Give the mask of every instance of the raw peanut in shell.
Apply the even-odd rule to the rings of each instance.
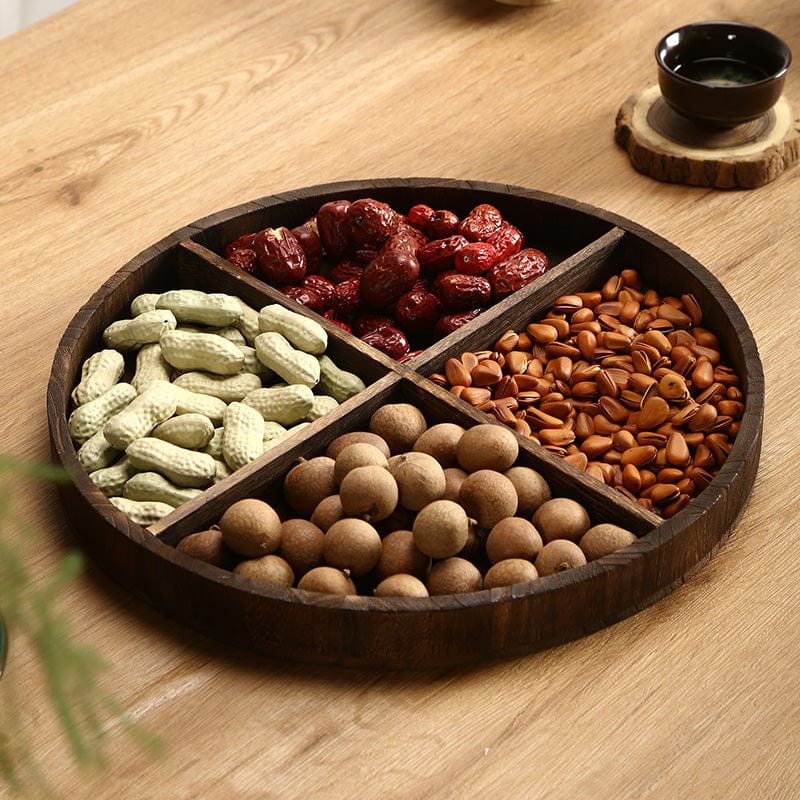
[[[420,435],[414,444],[413,450],[431,455],[440,463],[443,468],[449,468],[457,466],[456,446],[465,431],[464,427],[455,423],[444,422],[432,425]]]
[[[477,567],[468,560],[458,557],[451,557],[435,563],[428,574],[427,583],[428,590],[431,596],[479,591],[482,587],[483,583],[481,574]]]
[[[517,493],[511,481],[501,473],[490,469],[480,469],[470,474],[463,482],[459,491],[458,502],[470,517],[474,519],[482,530],[489,531],[503,519],[514,515],[517,509]]]
[[[488,469],[502,472],[510,468],[517,459],[519,451],[517,435],[507,428],[498,424],[489,423],[476,425],[465,431],[458,443],[456,450],[458,463],[466,472],[474,472],[481,469]]]
[[[421,411],[410,403],[395,403],[382,406],[375,411],[370,420],[369,427],[370,431],[382,437],[388,445],[392,454],[398,454],[412,450],[414,444],[427,428],[427,423]]]
[[[541,505],[552,497],[551,491],[547,482],[541,474],[532,468],[524,466],[513,466],[503,473],[512,483],[517,491],[518,501],[517,515],[531,517]]]
[[[281,527],[281,541],[278,553],[289,565],[296,576],[302,575],[311,569],[322,564],[322,554],[324,538],[324,531],[310,521],[298,518],[284,520]]]
[[[221,530],[217,527],[213,527],[207,530],[194,533],[186,536],[177,544],[177,550],[201,561],[226,569],[232,569],[237,560],[235,553],[225,544]]]
[[[429,504],[419,511],[412,526],[414,543],[420,551],[431,558],[444,559],[458,554],[467,542],[469,527],[467,513],[458,503],[448,500],[438,500]]]
[[[382,540],[382,552],[375,569],[379,581],[394,574],[408,574],[424,580],[431,563],[431,558],[421,552],[414,543],[414,539],[412,530],[400,529],[385,535]]]
[[[341,451],[349,445],[358,442],[363,442],[371,444],[379,449],[388,458],[391,454],[389,447],[385,440],[378,435],[369,431],[352,431],[340,435],[333,440],[328,446],[325,455],[331,458],[336,459]]]
[[[532,521],[546,543],[558,539],[566,539],[577,543],[591,526],[590,518],[585,508],[577,501],[564,497],[558,497],[547,501],[541,505],[534,515]]]
[[[322,499],[337,492],[334,476],[335,461],[327,456],[318,456],[307,460],[303,459],[286,474],[283,487],[284,497],[291,508],[301,516],[309,517]]]
[[[352,580],[341,570],[328,566],[314,567],[299,580],[297,588],[308,591],[329,594],[356,595],[356,588]]]
[[[565,539],[555,539],[544,545],[534,564],[540,577],[575,568],[587,563],[586,557],[581,549],[575,542]]]
[[[611,553],[637,540],[636,535],[626,529],[610,523],[601,523],[590,528],[581,538],[578,543],[588,561],[595,560]]]
[[[509,558],[497,562],[487,571],[483,581],[483,588],[488,589],[504,586],[508,586],[518,583],[525,583],[538,578],[538,573],[533,563],[525,559],[517,558]]]
[[[374,591],[375,597],[428,597],[429,593],[424,583],[416,577],[411,575],[398,573],[389,576],[380,582],[376,587]]]
[[[225,511],[218,523],[225,544],[238,554],[251,559],[276,552],[280,544],[281,522],[277,513],[267,502],[254,498],[245,498],[234,503]]]
[[[393,456],[388,461],[389,472],[394,477],[398,487],[400,505],[409,510],[418,511],[427,504],[443,497],[446,487],[446,481],[443,469],[439,463],[433,456],[420,452],[412,451]]]
[[[343,510],[348,516],[357,517],[370,522],[380,521],[390,516],[398,504],[399,494],[397,483],[387,469],[375,465],[358,467],[346,474],[339,487],[339,494]]]
[[[294,572],[288,563],[278,555],[270,554],[259,558],[242,561],[233,569],[234,574],[241,575],[253,579],[287,587],[291,587],[294,582]]]
[[[509,559],[526,559],[533,562],[543,546],[542,538],[533,523],[522,517],[512,516],[501,520],[492,528],[487,538],[485,547],[487,556],[492,564]]]
[[[362,519],[345,518],[332,525],[324,535],[323,548],[323,558],[328,565],[340,568],[353,575],[365,575],[373,569],[380,559],[382,548],[380,536],[374,527]]]
[[[356,442],[344,448],[335,459],[334,476],[335,484],[339,485],[346,474],[356,467],[371,465],[388,468],[388,459],[381,450],[371,444],[362,442]]]

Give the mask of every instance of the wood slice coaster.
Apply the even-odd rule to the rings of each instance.
[[[791,107],[784,97],[766,114],[756,120],[723,130],[702,128],[676,113],[666,102],[657,86],[652,86],[627,99],[618,112],[616,120],[615,140],[628,154],[632,164],[637,171],[661,181],[724,189],[757,188],[775,179],[800,160],[800,121],[793,118]]]

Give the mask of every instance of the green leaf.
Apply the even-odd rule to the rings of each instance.
[[[38,480],[63,483],[68,481],[69,475],[65,469],[57,465],[47,463],[30,461],[22,458],[5,454],[0,454],[0,473],[14,473]]]

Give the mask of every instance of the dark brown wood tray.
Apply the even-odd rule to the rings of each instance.
[[[738,307],[713,275],[685,252],[631,221],[576,201],[518,187],[437,179],[396,179],[328,184],[259,199],[202,219],[164,238],[113,274],[77,313],[59,343],[52,366],[47,401],[52,451],[72,477],[61,493],[69,520],[83,548],[124,587],[176,620],[217,639],[258,652],[298,661],[392,668],[451,666],[538,650],[582,636],[637,612],[670,592],[706,563],[729,533],[752,488],[760,454],[764,395],[763,371],[754,339]],[[387,402],[410,401],[422,408],[430,423],[452,419],[465,425],[490,424],[487,417],[435,385],[426,376],[441,370],[448,356],[488,347],[508,328],[524,327],[562,294],[598,287],[606,277],[628,266],[638,269],[645,283],[663,294],[692,292],[704,310],[704,323],[719,336],[727,359],[741,377],[747,405],[730,455],[710,485],[683,510],[665,521],[521,437],[519,461],[543,472],[555,494],[570,496],[585,504],[594,521],[617,522],[640,536],[634,544],[582,567],[512,587],[421,599],[328,596],[258,583],[185,556],[173,547],[183,536],[212,524],[232,501],[247,496],[268,496],[298,457],[319,454],[340,433],[366,425],[374,409]],[[220,254],[225,243],[243,233],[274,225],[297,226],[329,199],[368,197],[384,200],[400,210],[420,202],[464,214],[481,201],[496,205],[554,265],[547,274],[440,341],[408,364],[399,364],[323,320],[330,338],[329,352],[340,365],[361,374],[368,389],[146,530],[119,512],[94,485],[79,463],[67,430],[69,396],[84,359],[99,347],[102,331],[111,321],[125,315],[131,299],[141,292],[186,286],[235,294],[254,306],[291,300],[231,265]]]

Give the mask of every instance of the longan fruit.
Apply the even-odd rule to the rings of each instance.
[[[418,511],[431,502],[443,497],[446,487],[446,481],[443,469],[434,457],[426,453],[411,451],[390,457],[388,467],[398,486],[400,505],[409,510]]]
[[[225,542],[219,527],[213,527],[207,530],[187,535],[177,544],[177,550],[203,562],[226,569],[232,569],[237,560],[235,554]]]
[[[427,428],[427,423],[423,414],[416,406],[408,403],[395,403],[381,406],[373,414],[369,423],[369,430],[378,435],[386,441],[392,454],[397,454],[411,450],[417,440]]]
[[[280,544],[281,520],[273,507],[264,501],[254,498],[245,498],[234,503],[225,511],[218,524],[225,544],[236,553],[247,558],[255,558],[276,552]]]
[[[481,574],[477,567],[468,560],[458,557],[451,557],[435,563],[430,570],[426,581],[428,590],[431,596],[477,591],[482,588],[483,582]]]
[[[381,555],[375,569],[376,575],[380,581],[393,574],[409,574],[419,578],[424,578],[430,566],[431,561],[430,557],[421,552],[414,543],[413,531],[400,529],[392,532],[383,537]]]
[[[458,465],[469,473],[482,469],[489,469],[502,472],[510,468],[518,458],[519,448],[517,435],[507,427],[493,423],[486,423],[476,425],[466,430],[457,444],[456,451]]]
[[[430,557],[439,559],[454,556],[459,553],[467,542],[469,530],[467,513],[459,504],[449,500],[436,500],[421,509],[416,516],[412,528],[414,543],[421,552]]]
[[[527,559],[533,561],[541,550],[543,545],[542,538],[532,522],[521,517],[513,516],[500,520],[491,530],[487,538],[485,547],[487,556],[492,564],[509,559]]]
[[[303,576],[298,583],[297,589],[328,594],[353,595],[357,594],[355,585],[345,572],[330,566],[320,566],[312,569]]]
[[[341,450],[334,461],[334,481],[338,487],[346,474],[356,467],[372,465],[388,468],[388,460],[384,453],[378,448],[371,444],[363,442],[356,442],[347,446]]]
[[[397,573],[389,576],[380,582],[376,587],[373,594],[378,597],[428,597],[429,593],[427,588],[423,582],[416,577],[408,574]]]
[[[310,521],[317,526],[324,532],[335,522],[347,516],[342,506],[339,493],[323,498],[316,506],[311,516]]]
[[[361,518],[370,522],[383,520],[390,516],[398,504],[399,492],[396,481],[386,468],[375,466],[362,466],[351,470],[343,479],[339,489],[339,495],[343,509],[348,516]]]
[[[501,473],[490,469],[480,469],[469,474],[460,487],[458,501],[468,515],[474,519],[482,530],[489,531],[502,519],[514,515],[517,509],[517,494],[512,482]]]
[[[544,545],[534,563],[538,573],[542,577],[580,566],[587,563],[584,553],[575,542],[565,539],[554,539]]]
[[[537,579],[539,575],[534,564],[525,559],[517,558],[508,558],[497,562],[487,571],[483,581],[483,587],[487,589],[529,582]]]
[[[503,473],[514,485],[517,491],[518,499],[517,515],[531,517],[541,505],[552,497],[551,491],[547,482],[541,474],[532,468],[524,466],[512,466]]]
[[[601,523],[590,528],[581,538],[578,543],[589,562],[609,554],[637,540],[637,536],[625,528],[609,523]]]
[[[557,497],[544,502],[534,514],[532,521],[546,543],[556,539],[567,539],[576,543],[592,525],[587,511],[581,504],[574,500],[564,497]]]
[[[270,554],[259,558],[241,561],[233,570],[234,574],[241,575],[258,581],[262,581],[290,588],[294,582],[294,573],[287,561],[279,556]]]
[[[346,518],[333,524],[324,535],[323,548],[323,558],[328,565],[340,568],[355,576],[365,575],[377,565],[382,553],[382,545],[380,536],[374,527],[362,519]]]
[[[308,460],[303,459],[288,472],[284,479],[283,490],[284,498],[293,511],[302,516],[309,517],[317,505],[323,498],[336,493],[336,484],[334,478],[335,460],[326,456],[317,456]]]
[[[468,473],[459,467],[449,467],[444,469],[445,481],[446,481],[443,499],[448,499],[457,502],[458,498],[458,493],[462,484]]]
[[[446,422],[433,425],[423,432],[413,445],[413,451],[426,453],[434,457],[443,468],[455,467],[457,463],[456,448],[458,442],[465,431],[464,427],[455,423]]]
[[[385,440],[380,436],[369,431],[352,431],[340,435],[333,440],[328,446],[326,450],[325,455],[335,460],[343,448],[354,443],[361,442],[371,444],[379,449],[388,458],[391,454],[389,447]]]
[[[313,568],[322,564],[322,553],[324,537],[324,531],[309,520],[294,518],[283,521],[281,528],[281,543],[277,554],[286,560],[296,575],[301,575]]]

